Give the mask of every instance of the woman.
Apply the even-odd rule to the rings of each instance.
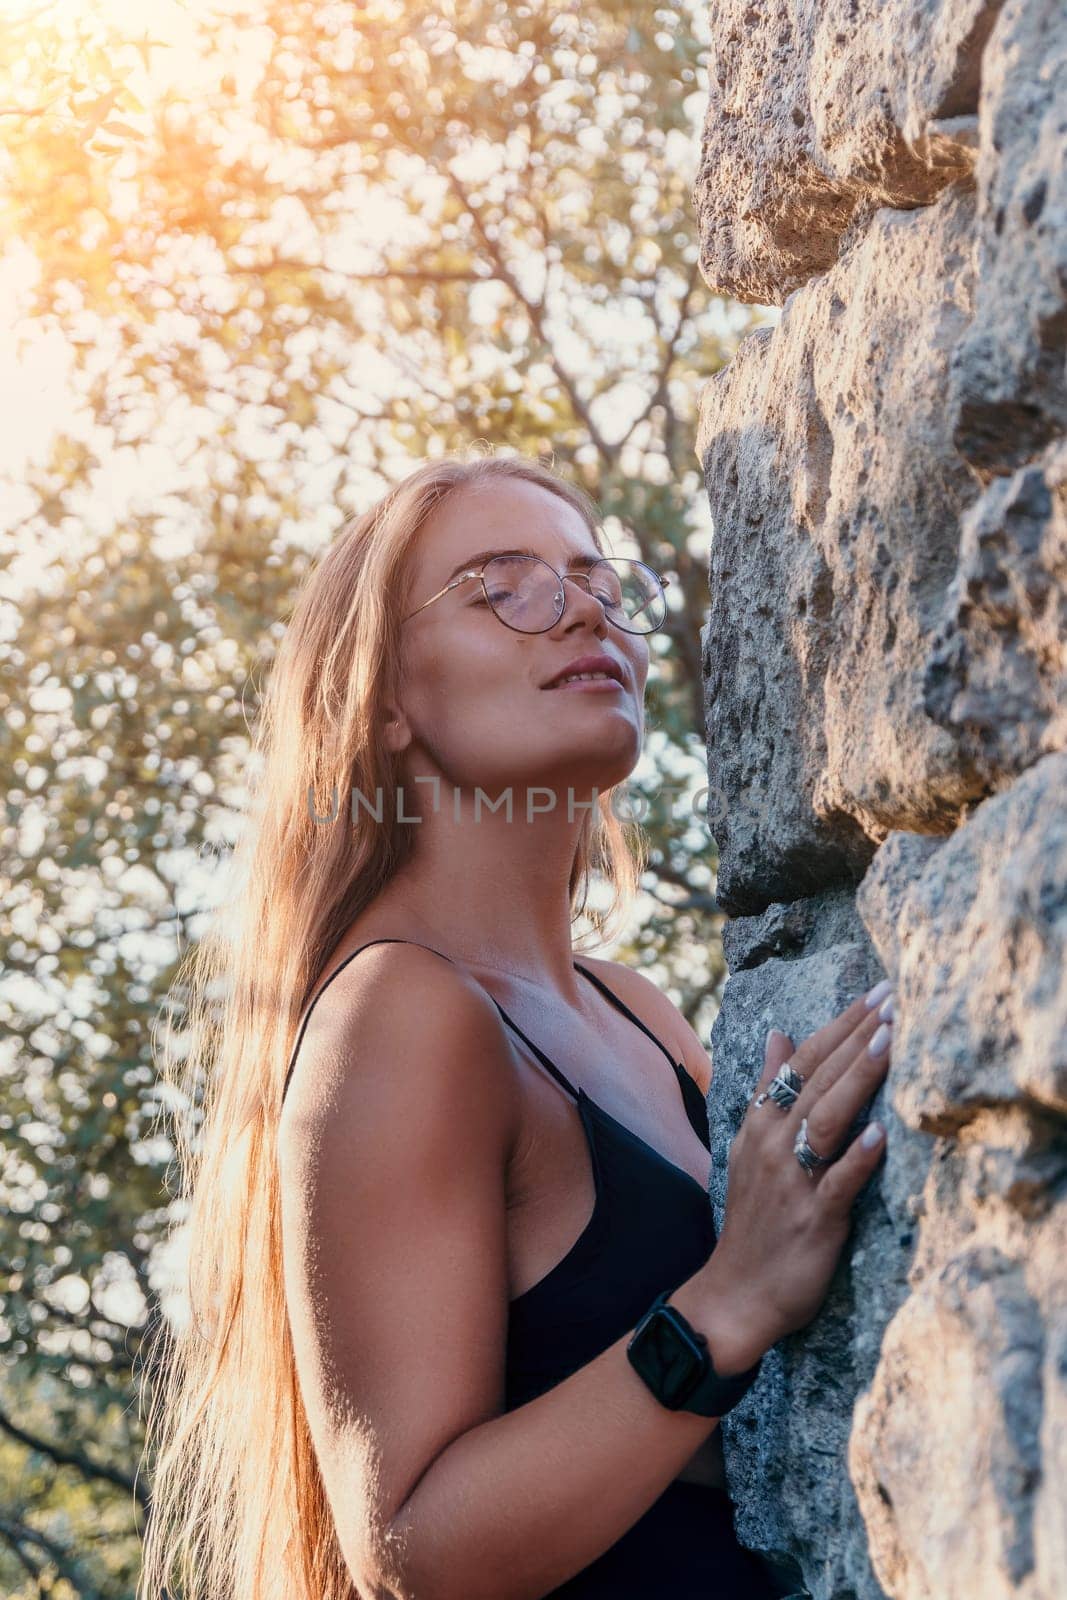
[[[885,1075],[890,1026],[861,998],[799,1048],[773,1034],[755,1102],[731,1149],[727,1219],[717,1242],[708,1198],[707,1055],[679,1011],[643,976],[609,960],[574,959],[571,924],[584,909],[602,939],[637,885],[641,861],[610,803],[641,755],[649,635],[666,616],[660,579],[607,553],[589,497],[532,461],[491,457],[427,463],[339,535],[303,589],[272,674],[258,736],[258,818],[241,840],[230,917],[202,939],[191,960],[184,1085],[190,1100],[205,1086],[200,1148],[185,1140],[192,1331],[165,1344],[151,1420],[159,1450],[140,1595],[159,1600],[172,1577],[186,1600],[314,1599],[752,1598],[784,1592],[734,1538],[716,1420],[774,1341],[815,1315],[848,1232],[850,1204],[882,1154],[844,1138]],[[593,868],[614,893],[606,912],[587,906]]]

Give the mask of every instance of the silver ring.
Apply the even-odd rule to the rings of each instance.
[[[771,1098],[784,1109],[788,1109],[795,1101],[806,1079],[789,1064],[785,1063],[777,1071],[767,1090],[761,1092],[754,1102],[755,1107],[762,1105],[766,1099]]]
[[[793,1144],[793,1150],[800,1164],[810,1177],[814,1178],[817,1171],[832,1164],[832,1158],[826,1158],[817,1154],[807,1141],[807,1125],[808,1119],[804,1116]]]

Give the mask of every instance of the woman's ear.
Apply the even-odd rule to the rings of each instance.
[[[387,746],[392,751],[397,752],[405,748],[410,741],[411,735],[410,730],[402,713],[397,712],[395,707],[389,706],[385,712],[386,720],[384,726],[384,735]]]

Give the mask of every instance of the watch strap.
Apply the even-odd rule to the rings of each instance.
[[[627,1349],[631,1362],[658,1399],[671,1409],[684,1410],[705,1416],[720,1417],[738,1403],[758,1376],[762,1363],[762,1356],[748,1369],[738,1374],[720,1375],[715,1371],[706,1336],[695,1329],[679,1309],[666,1303],[672,1290],[666,1290],[656,1297],[642,1319]],[[668,1320],[672,1328],[681,1328],[688,1337],[703,1349],[702,1372],[680,1395],[659,1393],[659,1387],[633,1358],[631,1348],[638,1333],[653,1315]]]

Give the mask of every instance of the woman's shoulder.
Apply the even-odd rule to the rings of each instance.
[[[709,1091],[712,1074],[712,1063],[699,1038],[679,1008],[653,981],[640,971],[624,963],[608,959],[577,955],[576,959],[588,968],[600,979],[655,1033],[682,1064],[705,1094]]]
[[[490,996],[457,964],[415,941],[383,938],[362,940],[354,949],[335,950],[305,1012],[292,1064],[292,1086],[285,1103],[290,1122],[316,1111],[333,1104],[341,1091],[365,1096],[379,1077],[425,1096],[428,1081],[460,1100],[489,1086],[507,1084],[509,1075],[500,1072],[498,1058],[506,1057],[508,1045]]]

